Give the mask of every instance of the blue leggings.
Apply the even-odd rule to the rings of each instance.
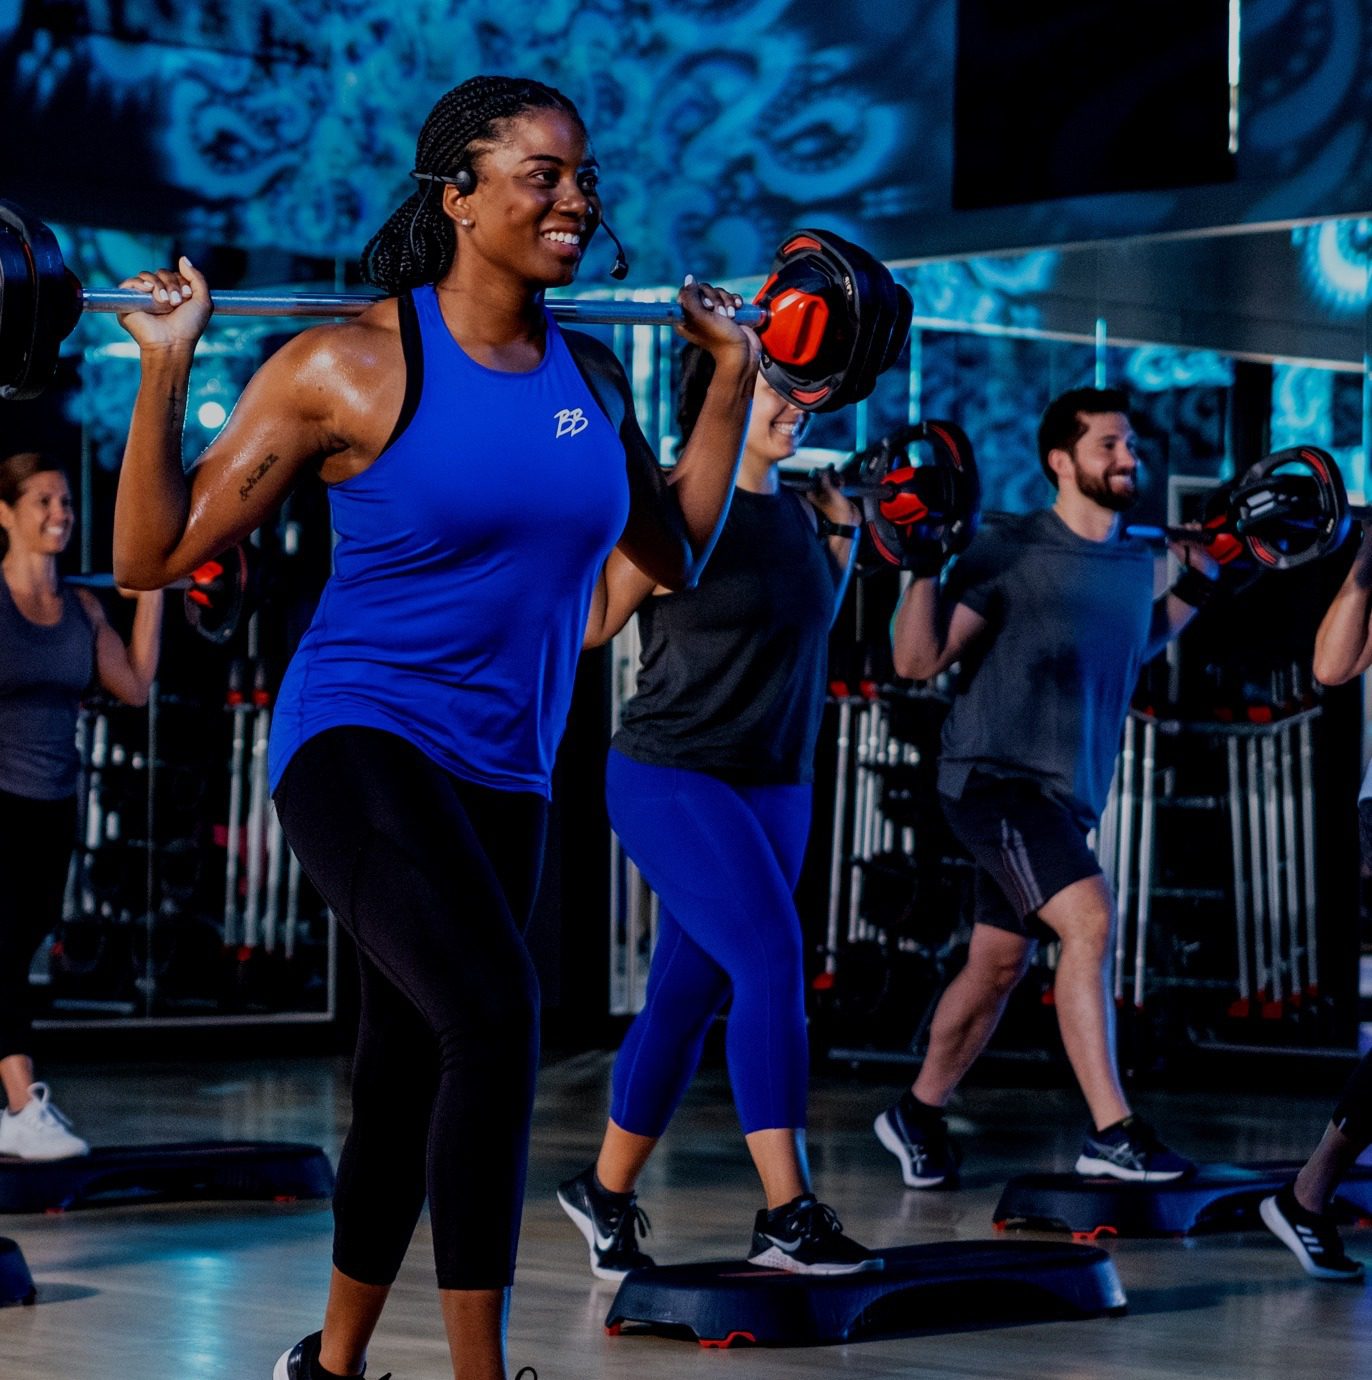
[[[637,1135],[662,1135],[695,1071],[711,1019],[733,993],[726,1039],[728,1069],[743,1131],[805,1127],[808,1066],[800,922],[793,902],[810,823],[810,785],[734,786],[701,772],[642,764],[611,749],[606,769],[610,820],[625,849],[661,900],[657,943],[648,979],[645,1007],[631,1026],[614,1066],[611,1116],[618,1126]]]

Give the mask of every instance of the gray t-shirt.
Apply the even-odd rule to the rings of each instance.
[[[938,786],[941,793],[959,799],[972,772],[1035,780],[1090,827],[1097,822],[1107,797],[1128,702],[1154,636],[1153,557],[1144,544],[1127,540],[1091,541],[1074,534],[1051,509],[990,519],[949,573],[944,606],[962,603],[987,619],[988,626],[967,651],[952,708],[944,724]]]

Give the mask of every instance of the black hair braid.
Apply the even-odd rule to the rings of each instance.
[[[679,446],[684,447],[693,430],[703,406],[715,369],[714,359],[707,351],[693,344],[687,344],[681,351],[679,366],[680,371],[676,395],[676,417]]]
[[[573,102],[556,89],[531,79],[476,75],[441,96],[426,119],[418,137],[414,168],[418,172],[450,177],[472,166],[483,145],[496,140],[501,122],[533,109],[561,109],[585,128]],[[442,209],[441,186],[425,180],[401,205],[367,243],[362,255],[362,277],[394,294],[441,278],[449,270],[456,247],[454,226]]]

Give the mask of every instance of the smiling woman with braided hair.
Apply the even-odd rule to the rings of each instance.
[[[394,294],[351,322],[304,331],[261,367],[220,435],[185,477],[178,450],[192,352],[212,309],[207,283],[190,263],[126,280],[151,294],[153,309],[123,318],[141,348],[142,373],[117,500],[115,566],[122,583],[161,586],[252,531],[311,469],[329,485],[335,531],[334,573],[281,686],[271,745],[273,794],[287,836],[310,877],[357,943],[363,989],[350,1130],[338,1164],[333,1272],[324,1325],[279,1358],[274,1380],[317,1380],[362,1374],[369,1341],[428,1193],[441,1305],[457,1380],[504,1380],[504,1315],[515,1259],[538,1046],[538,984],[522,936],[537,888],[553,758],[563,730],[582,633],[612,547],[660,583],[679,589],[693,582],[716,537],[733,483],[759,356],[756,338],[732,320],[739,299],[687,279],[682,334],[711,354],[717,366],[693,441],[666,482],[637,426],[622,370],[603,346],[560,330],[541,304],[544,289],[570,284],[602,215],[586,132],[570,100],[536,81],[477,76],[441,98],[420,132],[414,175],[420,185],[365,249],[365,274]]]

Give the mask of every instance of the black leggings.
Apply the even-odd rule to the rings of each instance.
[[[1372,1051],[1362,1057],[1349,1080],[1331,1117],[1334,1126],[1357,1145],[1359,1153],[1372,1143]]]
[[[394,1281],[428,1192],[438,1286],[444,1289],[499,1289],[512,1281],[524,1185],[538,1049],[538,982],[522,936],[538,886],[547,807],[542,796],[484,788],[456,778],[399,736],[358,726],[331,729],[307,741],[293,757],[274,795],[282,826],[305,871],[357,944],[361,973],[361,1014],[352,1081],[353,1120],[340,1158],[335,1195],[334,1265],[353,1280],[382,1286]]]
[[[33,954],[43,939],[60,921],[69,862],[75,839],[75,797],[55,801],[39,800],[0,791],[0,1057],[31,1053],[32,1006],[28,976]]]

